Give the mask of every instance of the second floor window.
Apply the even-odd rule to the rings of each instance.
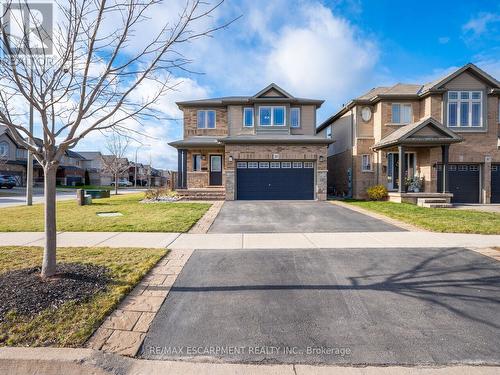
[[[197,127],[200,129],[214,129],[216,126],[216,117],[215,110],[199,110],[197,113]]]
[[[450,91],[448,94],[448,116],[447,121],[449,127],[482,127],[482,92],[478,91]]]
[[[290,111],[290,126],[293,128],[299,128],[300,126],[300,108],[291,108]]]
[[[243,119],[243,123],[244,127],[253,127],[254,123],[254,109],[250,107],[246,107],[248,108],[244,108]]]
[[[194,155],[193,156],[193,171],[201,171],[201,154],[196,154]]]
[[[5,157],[8,156],[9,152],[9,146],[7,142],[0,142],[0,155],[1,157]]]
[[[260,126],[285,126],[285,107],[281,106],[277,106],[273,107],[270,106],[266,107],[259,107],[259,122]]]
[[[412,114],[412,108],[411,104],[392,103],[392,116],[391,123],[396,124],[408,124],[411,122]]]

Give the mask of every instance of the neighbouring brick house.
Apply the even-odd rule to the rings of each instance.
[[[328,151],[328,187],[331,194],[367,198],[366,189],[374,184],[382,184],[388,187],[390,199],[394,201],[415,201],[420,197],[441,197],[448,201],[453,193],[452,202],[475,203],[500,203],[499,99],[500,95],[500,82],[473,64],[468,64],[448,75],[428,84],[397,84],[391,87],[378,87],[353,100],[319,126],[317,132],[334,140]],[[423,178],[423,185],[418,189],[418,177]]]
[[[169,144],[178,149],[178,163],[177,190],[182,194],[205,197],[224,197],[228,200],[243,199],[326,199],[327,147],[331,140],[315,134],[316,124],[316,111],[322,104],[323,100],[296,98],[273,83],[253,96],[237,96],[188,101],[176,103],[184,114],[184,138]]]

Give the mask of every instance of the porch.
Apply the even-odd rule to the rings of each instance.
[[[418,122],[403,126],[388,135],[373,146],[373,150],[385,155],[385,163],[382,167],[381,178],[386,180],[389,193],[389,200],[395,202],[405,202],[427,207],[450,207],[453,195],[449,188],[449,150],[451,145],[462,141],[461,137],[445,127],[433,118],[429,117]]]

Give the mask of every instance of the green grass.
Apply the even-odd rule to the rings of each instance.
[[[58,262],[74,262],[89,263],[109,267],[112,280],[106,291],[97,294],[88,300],[80,303],[68,302],[57,308],[50,308],[33,317],[17,315],[13,312],[8,314],[8,319],[0,325],[0,346],[45,346],[74,347],[81,346],[99,326],[108,314],[112,312],[121,300],[166,253],[164,249],[110,248],[58,248]],[[42,248],[32,247],[0,247],[0,274],[10,270],[40,266],[42,257]]]
[[[139,201],[144,198],[144,193],[114,196],[107,198],[93,200],[93,204],[88,206],[78,206],[75,200],[57,202],[57,231],[63,231],[127,232],[186,232],[201,218],[211,205],[206,203],[154,203],[144,204]],[[43,204],[38,204],[30,207],[26,206],[0,208],[0,232],[33,231],[43,231],[44,227]],[[113,217],[98,217],[97,212],[116,212],[123,213],[123,216]]]
[[[345,202],[371,211],[376,212],[401,221],[426,229],[437,232],[467,233],[488,234],[500,234],[500,214],[496,213],[474,211],[470,210],[459,210],[426,208],[406,203],[401,203],[374,201],[366,201],[346,200]]]

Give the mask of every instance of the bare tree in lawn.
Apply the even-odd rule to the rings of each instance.
[[[111,174],[114,180],[115,190],[115,195],[118,195],[119,179],[122,174],[129,170],[129,163],[126,154],[130,142],[130,138],[115,132],[107,138],[106,150],[110,154],[101,156],[104,171]]]
[[[54,3],[55,22],[51,31],[39,22],[39,15],[35,4],[21,0],[26,16],[21,20],[15,18],[12,10],[19,2],[4,2],[0,19],[0,54],[7,57],[0,61],[0,123],[11,129],[19,144],[32,152],[44,171],[45,207],[45,241],[41,277],[53,276],[56,270],[56,170],[65,151],[73,148],[91,132],[113,128],[121,129],[135,127],[135,122],[162,118],[161,113],[155,109],[159,98],[168,92],[176,89],[180,81],[172,79],[175,72],[188,69],[189,60],[182,54],[182,47],[200,38],[209,36],[232,21],[212,27],[206,21],[223,2],[212,4],[197,0],[164,3],[158,0],[62,0]],[[162,14],[176,19],[166,23],[150,38],[144,30],[151,31],[148,15],[155,13],[166,3],[172,10],[161,8]],[[30,105],[34,112],[36,135],[27,128],[27,112]],[[52,55],[44,48],[34,48],[30,41],[38,39],[53,46]],[[14,37],[10,31],[15,22],[25,30],[24,35]],[[140,37],[140,46],[134,49],[129,47]],[[26,20],[31,21],[30,28],[22,26]],[[172,9],[180,4],[184,6],[179,10]]]

